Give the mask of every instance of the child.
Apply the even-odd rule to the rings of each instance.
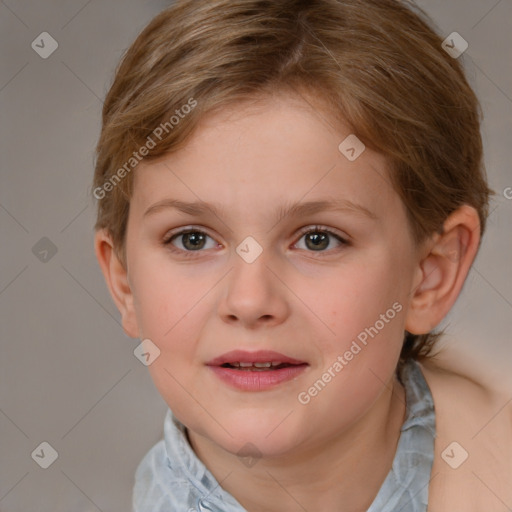
[[[104,105],[93,192],[99,201],[95,245],[97,257],[128,336],[140,339],[150,374],[169,408],[164,427],[165,436],[145,457],[136,471],[133,498],[135,512],[182,511],[251,512],[302,511],[338,512],[505,511],[512,507],[512,417],[510,399],[434,364],[431,353],[440,332],[433,332],[454,305],[476,255],[484,232],[490,194],[483,167],[478,103],[456,58],[448,53],[418,7],[394,0],[179,0],[147,26],[124,56]]]

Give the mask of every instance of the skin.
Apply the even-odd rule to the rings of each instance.
[[[334,124],[302,97],[277,95],[257,102],[242,103],[206,117],[184,148],[155,162],[143,162],[136,168],[134,193],[131,199],[126,242],[127,268],[118,260],[107,231],[97,231],[95,243],[97,257],[114,300],[121,313],[125,332],[131,337],[150,338],[162,354],[148,367],[155,385],[178,419],[187,426],[191,446],[224,488],[250,512],[291,510],[358,511],[368,509],[391,467],[405,414],[404,391],[394,374],[405,329],[413,333],[426,333],[439,324],[456,300],[477,251],[480,233],[477,211],[465,204],[446,219],[444,234],[436,234],[419,247],[414,245],[402,201],[389,183],[386,158],[368,148],[352,163],[337,148],[351,132],[349,127]],[[204,364],[211,359],[233,349],[274,350],[308,363],[307,369],[295,379],[263,392],[238,391],[226,386]],[[358,334],[374,324],[397,302],[403,308],[306,406],[297,400],[347,350]],[[350,211],[327,211],[279,219],[275,212],[283,203],[345,198],[373,212],[375,219]],[[146,209],[165,199],[213,202],[223,207],[219,215],[192,216],[167,207],[145,216]],[[199,250],[191,250],[183,235],[164,245],[173,233],[193,227],[209,235]],[[349,242],[343,245],[332,234],[319,250],[299,231],[305,227],[316,233],[315,226],[330,230]],[[255,239],[263,251],[253,263],[246,263],[235,250],[248,235]],[[250,468],[237,454],[245,446],[244,455],[258,458]]]

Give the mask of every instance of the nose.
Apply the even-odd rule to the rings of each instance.
[[[218,307],[219,316],[227,323],[240,324],[247,328],[255,329],[259,325],[278,325],[285,321],[290,312],[288,297],[288,289],[282,281],[282,277],[278,278],[278,269],[274,270],[275,263],[271,263],[264,252],[254,261],[249,263],[235,254],[234,266],[226,278],[224,293]]]

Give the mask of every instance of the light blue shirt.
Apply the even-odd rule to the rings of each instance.
[[[137,467],[133,492],[133,512],[247,512],[236,499],[222,488],[211,473],[197,457],[188,442],[183,425],[168,410],[164,423],[164,438],[150,449]],[[404,366],[400,374],[406,395],[406,417],[402,427],[397,449],[391,468],[376,497],[367,512],[427,512],[428,490],[434,452],[435,426],[435,414],[432,396],[418,364],[410,359]]]

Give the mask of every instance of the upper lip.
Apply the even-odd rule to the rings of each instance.
[[[246,363],[254,363],[277,362],[299,365],[300,364],[307,364],[304,362],[274,351],[267,350],[263,350],[252,352],[241,350],[234,350],[223,354],[207,362],[206,365],[211,366],[220,366],[227,363],[241,362]]]

